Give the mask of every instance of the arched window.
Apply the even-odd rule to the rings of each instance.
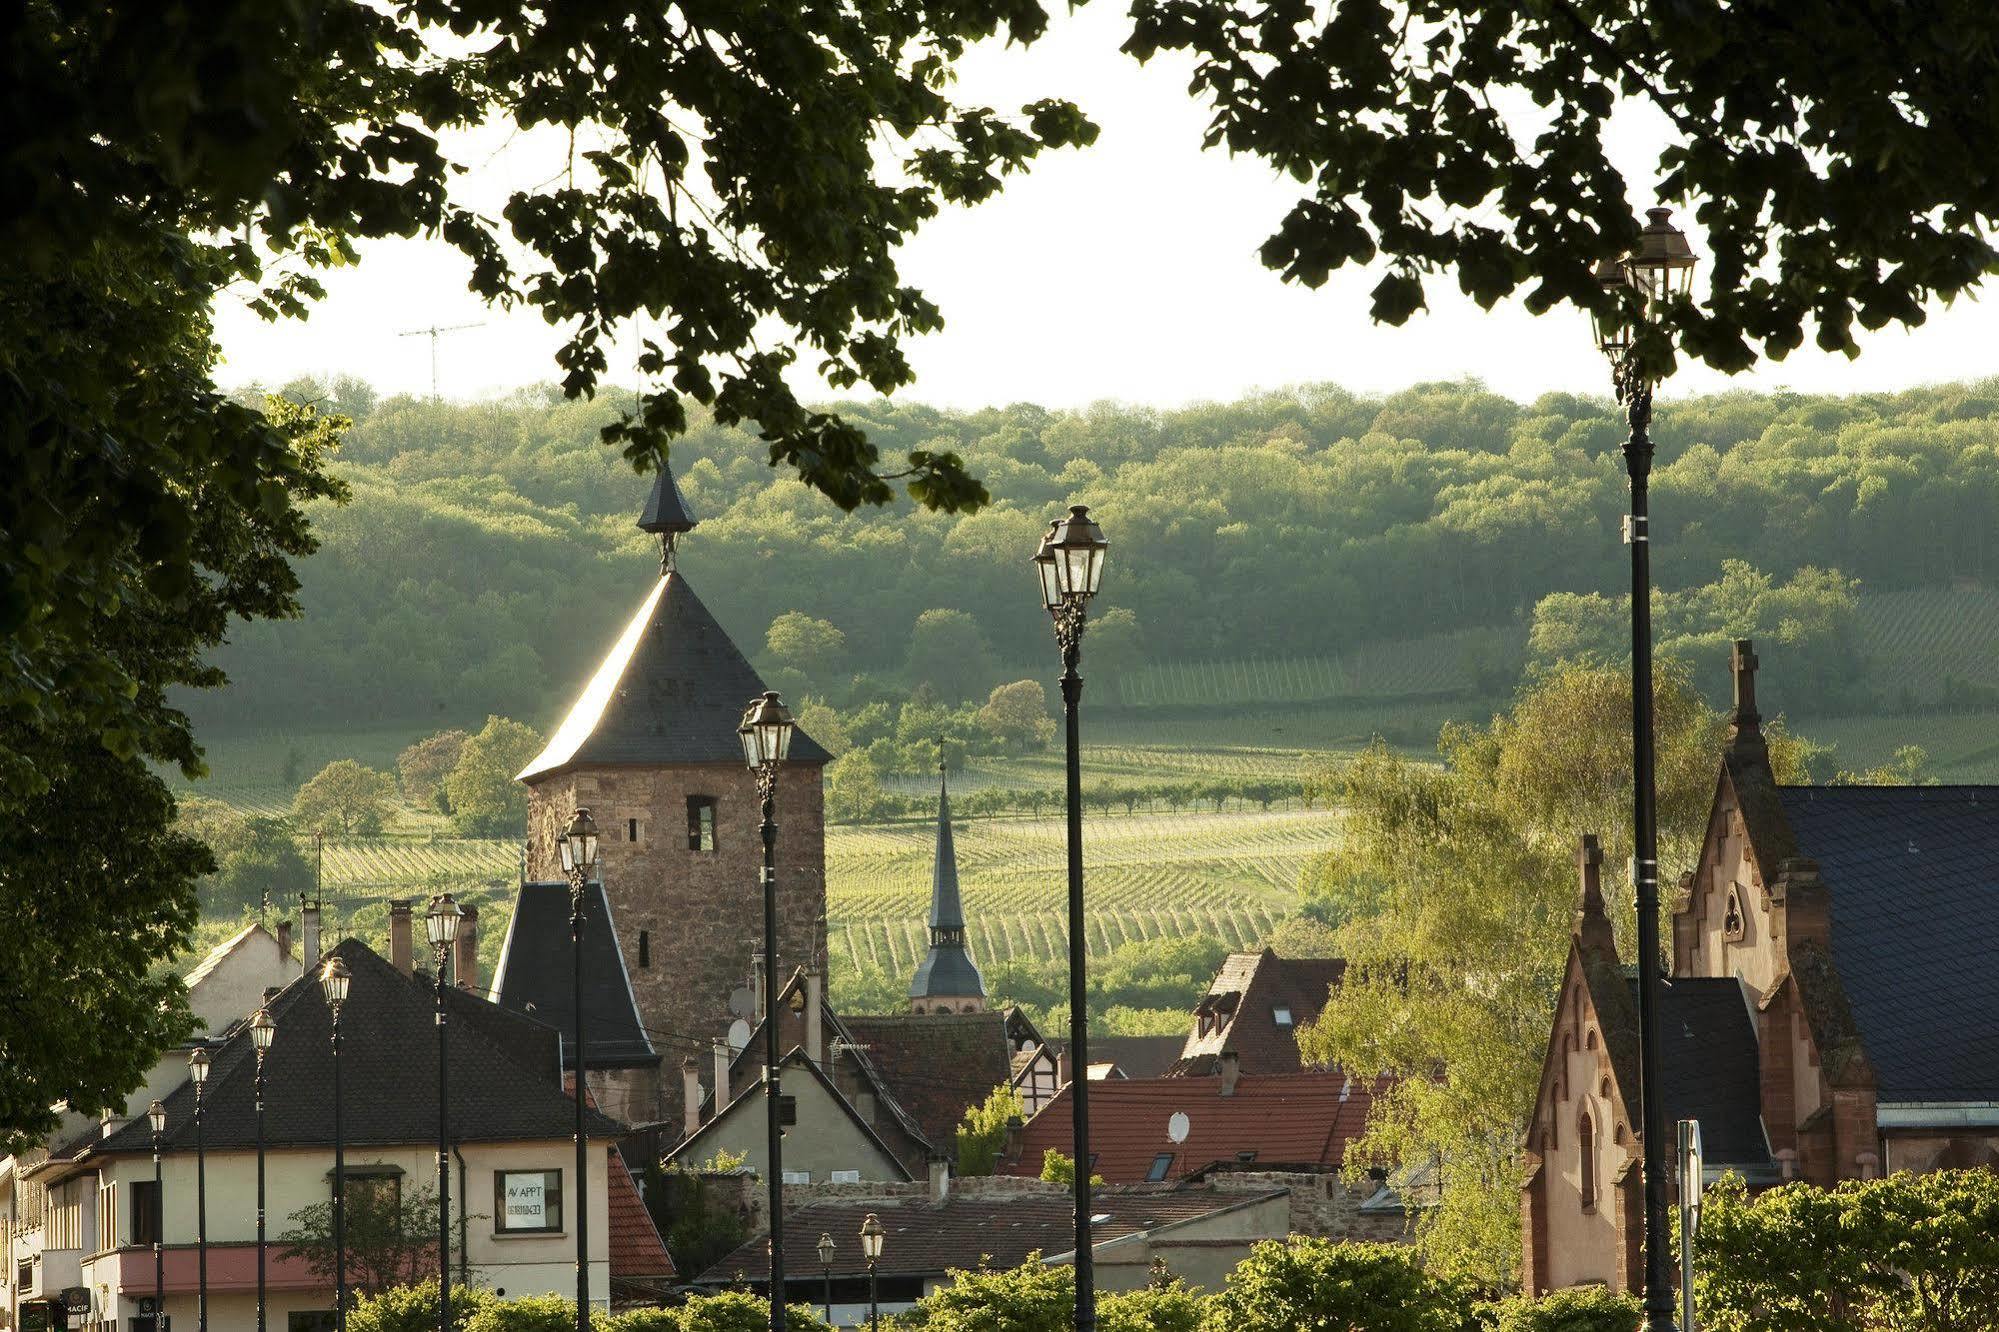
[[[1597,1172],[1596,1147],[1593,1120],[1586,1108],[1580,1114],[1577,1129],[1580,1171],[1582,1207],[1586,1210],[1594,1210],[1597,1200]]]
[[[1731,885],[1726,899],[1723,926],[1724,939],[1735,940],[1743,937],[1745,930],[1745,922],[1738,887]]]

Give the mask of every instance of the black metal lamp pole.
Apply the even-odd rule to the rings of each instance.
[[[1611,361],[1616,398],[1625,409],[1629,431],[1623,451],[1630,483],[1631,505],[1625,536],[1631,550],[1634,831],[1633,873],[1637,912],[1644,1201],[1645,1317],[1650,1332],[1672,1332],[1674,1326],[1665,1163],[1666,1121],[1658,1058],[1659,955],[1657,828],[1649,550],[1649,475],[1653,454],[1650,432],[1653,380],[1636,352],[1636,327],[1627,316],[1598,319],[1598,343]],[[1600,267],[1599,278],[1607,288],[1633,288],[1648,320],[1669,303],[1686,297],[1696,259],[1683,233],[1671,225],[1669,209],[1653,208],[1635,254]]]
[[[438,1040],[438,1092],[439,1102],[437,1168],[439,1208],[438,1251],[439,1291],[438,1332],[450,1332],[450,1204],[448,1064],[446,993],[450,954],[463,913],[450,893],[432,897],[426,917],[427,936],[434,952],[436,967],[435,993]]]
[[[194,1108],[193,1113],[197,1153],[197,1332],[207,1332],[207,1239],[205,1201],[205,1160],[203,1094],[211,1060],[205,1048],[197,1047],[190,1056],[190,1072],[194,1090]]]
[[[1084,914],[1079,708],[1083,682],[1078,670],[1088,602],[1098,589],[1108,543],[1085,506],[1076,505],[1065,518],[1053,521],[1034,558],[1045,604],[1051,615],[1064,669],[1060,681],[1065,717],[1071,1089],[1074,1160],[1076,1332],[1092,1332],[1096,1324],[1093,1252],[1091,1243],[1090,1168],[1088,1102],[1088,1023],[1086,929]]]
[[[254,1093],[255,1097],[256,1197],[256,1331],[266,1332],[266,1214],[264,1064],[275,1035],[275,1025],[267,1009],[260,1008],[253,1018],[250,1029],[255,1053]]]
[[[817,1245],[818,1254],[822,1265],[824,1306],[826,1321],[830,1327],[832,1323],[832,1282],[831,1267],[835,1251],[835,1245],[830,1233],[822,1232]]]
[[[344,1145],[342,1114],[341,1017],[351,982],[351,972],[342,959],[336,956],[327,959],[320,971],[320,983],[330,1011],[333,1097],[332,1101],[334,1152],[332,1203],[333,1238],[335,1251],[336,1296],[335,1325],[338,1332],[345,1332],[347,1308],[346,1258],[344,1217],[345,1208]]]
[[[587,1332],[589,1319],[588,1176],[587,1100],[585,1026],[583,995],[583,943],[587,885],[598,858],[598,831],[588,808],[578,807],[559,841],[561,862],[570,885],[575,1049],[575,1109],[576,1175],[575,1201],[576,1263],[576,1326],[579,1332]]]
[[[166,1112],[162,1102],[155,1100],[149,1105],[148,1116],[152,1134],[155,1191],[153,1200],[155,1212],[153,1221],[155,1268],[155,1287],[153,1332],[163,1332],[165,1325],[164,1300],[164,1216],[162,1160],[162,1140],[166,1122]]]
[[[776,838],[775,799],[778,770],[787,753],[795,723],[776,692],[766,692],[748,705],[738,729],[746,760],[753,771],[761,810],[765,1054],[764,1085],[766,1103],[771,1276],[770,1319],[771,1332],[784,1332],[786,1321],[782,1202],[782,1144],[779,1013],[775,855]]]
[[[872,1332],[878,1332],[879,1320],[879,1308],[877,1274],[877,1264],[882,1254],[885,1237],[885,1232],[876,1213],[867,1213],[860,1232],[863,1252],[869,1274],[869,1326]]]

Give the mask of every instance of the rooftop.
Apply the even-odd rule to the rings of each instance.
[[[575,960],[570,934],[571,890],[567,883],[531,882],[521,884],[493,980],[490,998],[504,1009],[531,1017],[561,1032],[565,1067],[574,1064],[575,1000]],[[645,1032],[613,927],[602,883],[586,885],[583,973],[588,1058],[593,1069],[654,1066],[659,1058]]]

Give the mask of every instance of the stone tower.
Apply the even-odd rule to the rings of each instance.
[[[946,780],[940,763],[940,789],[932,897],[928,923],[930,944],[927,954],[918,967],[910,987],[911,1010],[914,1014],[983,1012],[987,1002],[982,977],[967,948],[964,917],[958,879]]]
[[[662,571],[546,747],[518,776],[529,788],[527,874],[535,880],[562,879],[555,839],[577,806],[589,807],[600,830],[600,872],[626,970],[647,1036],[669,1070],[690,1054],[701,1055],[729,1028],[731,993],[741,988],[762,934],[760,811],[754,778],[745,763],[736,730],[746,705],[766,687],[675,566],[679,539],[697,525],[664,465],[637,524],[662,540]],[[776,791],[779,968],[812,964],[826,907],[822,770],[830,755],[802,731],[796,732]],[[679,1120],[682,1078],[659,1077],[659,1119]]]

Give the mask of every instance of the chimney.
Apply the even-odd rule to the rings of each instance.
[[[1240,1061],[1238,1052],[1231,1050],[1224,1050],[1219,1057],[1220,1096],[1230,1097],[1235,1094],[1240,1073]]]
[[[948,1198],[950,1189],[951,1166],[948,1158],[940,1154],[931,1156],[928,1161],[929,1173],[930,1196],[932,1201],[941,1203]]]
[[[824,1066],[822,1003],[823,977],[816,968],[804,973],[805,1010],[804,1015],[804,1045],[807,1056],[814,1064]]]
[[[1615,960],[1616,954],[1614,935],[1606,910],[1601,887],[1602,852],[1595,834],[1584,833],[1579,840],[1577,862],[1580,884],[1580,901],[1572,925],[1572,934],[1584,953],[1600,953]]]
[[[478,938],[477,930],[478,908],[470,903],[461,905],[461,917],[454,944],[453,979],[458,987],[475,991],[479,989]]]
[[[407,977],[413,975],[412,918],[412,899],[390,899],[389,904],[389,960],[396,970]]]
[[[302,965],[305,972],[310,973],[318,967],[321,959],[322,907],[317,899],[302,902],[301,917]]]
[[[701,1127],[701,1090],[698,1061],[690,1055],[683,1059],[681,1069],[683,1079],[684,1133],[691,1138]]]
[[[1010,1115],[1006,1121],[1004,1142],[1002,1150],[1002,1159],[1009,1161],[1019,1161],[1024,1148],[1024,1121],[1020,1115]]]
[[[275,927],[275,937],[282,956],[288,958],[292,955],[293,932],[293,922],[288,919],[277,921]]]
[[[716,1039],[713,1044],[713,1061],[715,1080],[715,1110],[717,1114],[731,1100],[729,1070],[731,1061],[729,1045],[725,1039]]]

